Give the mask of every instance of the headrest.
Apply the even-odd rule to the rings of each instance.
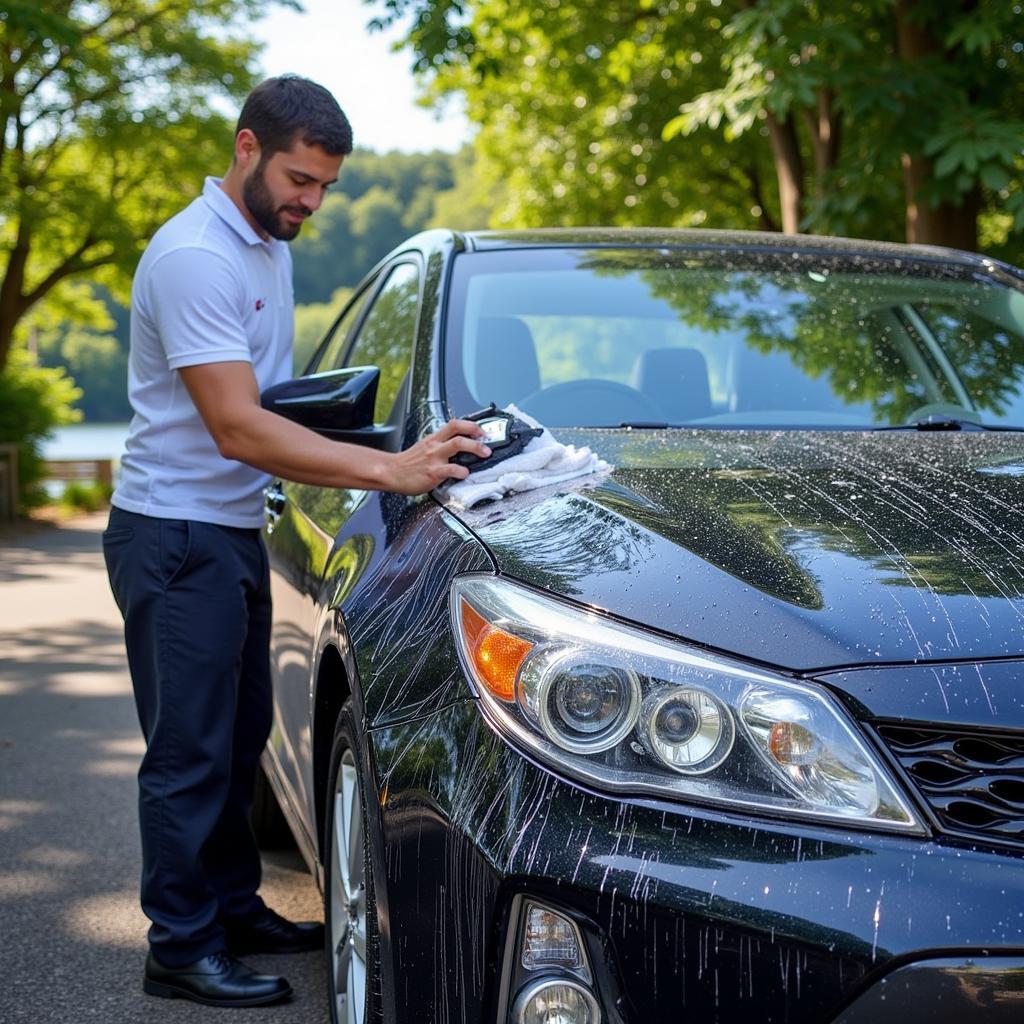
[[[520,319],[513,317],[484,317],[479,320],[475,357],[475,371],[472,390],[482,406],[493,401],[500,409],[512,402],[517,402],[540,388],[540,376],[535,346],[528,326]]]
[[[639,357],[633,373],[634,386],[656,403],[669,423],[677,423],[709,416],[712,410],[707,365],[704,355],[698,349],[683,347],[663,347],[644,351]]]

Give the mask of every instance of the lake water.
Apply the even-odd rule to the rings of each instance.
[[[78,424],[57,428],[52,438],[42,445],[43,458],[57,460],[90,459],[120,459],[129,427],[129,423],[117,423],[113,424]]]

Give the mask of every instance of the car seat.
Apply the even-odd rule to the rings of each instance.
[[[776,352],[767,354],[751,349],[735,352],[732,370],[733,385],[729,411],[740,412],[783,411],[826,411],[836,408],[837,398],[830,385],[828,375],[813,379],[794,364],[785,352]]]
[[[635,387],[655,403],[668,423],[676,424],[709,416],[712,410],[707,364],[704,356],[698,349],[686,347],[665,347],[645,350],[639,357],[634,368],[632,382]]]
[[[493,401],[500,409],[511,402],[516,402],[538,390],[540,386],[540,374],[534,341],[528,326],[517,317],[482,317],[478,324],[474,366],[471,376],[471,389],[482,406]]]

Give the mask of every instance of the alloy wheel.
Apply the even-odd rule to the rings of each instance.
[[[343,752],[335,781],[331,869],[331,915],[330,920],[333,980],[336,1020],[348,1024],[363,1024],[366,1004],[367,919],[366,910],[366,851],[359,778],[352,751],[348,749]]]

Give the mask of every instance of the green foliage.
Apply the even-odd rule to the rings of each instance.
[[[503,187],[488,187],[483,178],[471,147],[466,146],[452,159],[454,178],[451,188],[432,194],[432,211],[426,223],[426,227],[442,227],[457,230],[481,229],[490,227],[493,210],[502,204]]]
[[[79,482],[69,482],[65,487],[60,498],[60,505],[69,510],[88,512],[95,512],[108,507],[113,489],[109,484],[95,483],[87,484]]]
[[[399,153],[378,154],[365,150],[356,150],[344,163],[338,182],[314,218],[293,245],[296,302],[302,304],[327,302],[339,286],[353,287],[375,263],[411,234],[423,229],[433,218],[437,196],[453,189],[456,158],[441,152],[405,154]]]
[[[460,95],[475,126],[480,178],[496,197],[495,223],[511,226],[605,223],[773,228],[784,222],[810,231],[898,239],[912,220],[924,241],[964,244],[963,224],[976,217],[986,239],[994,222],[1003,226],[1003,255],[1024,258],[1024,118],[1024,18],[1019,4],[999,0],[864,0],[843,4],[803,0],[610,0],[542,0],[526,5],[504,0],[366,0],[383,24],[400,23],[430,98]],[[910,213],[919,208],[936,214],[913,220]]]
[[[690,17],[665,20],[655,9],[641,10],[627,0],[589,7],[579,4],[510,5],[498,0],[472,4],[472,48],[463,53],[427,54],[430,64],[443,60],[431,86],[432,95],[463,94],[470,119],[480,127],[475,141],[482,192],[494,198],[493,226],[568,225],[586,223],[685,226],[712,224],[757,228],[774,225],[774,212],[766,202],[762,181],[771,171],[770,159],[746,142],[729,147],[711,132],[701,132],[682,155],[662,139],[661,129],[690,81],[706,89],[716,81],[716,68],[699,53],[710,35],[721,28],[718,12],[704,5]]]
[[[311,358],[316,347],[344,308],[352,294],[352,288],[343,287],[335,290],[328,302],[300,305],[295,308],[295,334],[293,354],[293,369],[296,375],[302,373]]]
[[[203,175],[226,162],[232,132],[226,120],[215,111],[215,98],[239,98],[252,86],[257,46],[231,33],[234,26],[261,14],[273,0],[98,0],[88,3],[8,3],[0,10],[3,44],[0,48],[0,369],[4,365],[19,320],[63,282],[85,275],[112,288],[122,300],[139,253],[157,226],[195,194]],[[64,302],[75,296],[65,289]]]
[[[36,367],[27,351],[19,347],[12,350],[7,365],[0,373],[0,442],[14,442],[19,445],[18,462],[19,504],[23,511],[44,504],[49,500],[41,484],[46,474],[40,447],[56,427],[80,420],[80,414],[72,408],[81,393],[61,369]]]
[[[62,367],[69,373],[82,393],[77,405],[85,420],[92,422],[119,422],[131,418],[131,409],[127,399],[127,349],[114,334],[66,326],[40,335],[37,342],[40,362],[43,366]]]
[[[482,199],[470,203],[465,196],[474,182],[470,152],[455,157],[444,153],[378,155],[361,149],[344,166],[340,181],[294,246],[296,307],[294,367],[297,373],[305,366],[316,345],[347,302],[353,287],[380,258],[409,235],[435,222],[457,227],[484,227],[488,213]],[[77,405],[88,422],[118,422],[131,417],[125,389],[130,326],[128,312],[106,288],[82,281],[68,281],[56,288],[22,320],[18,334],[23,343],[31,336],[43,366],[65,367],[83,391]],[[381,183],[370,184],[374,175]]]

